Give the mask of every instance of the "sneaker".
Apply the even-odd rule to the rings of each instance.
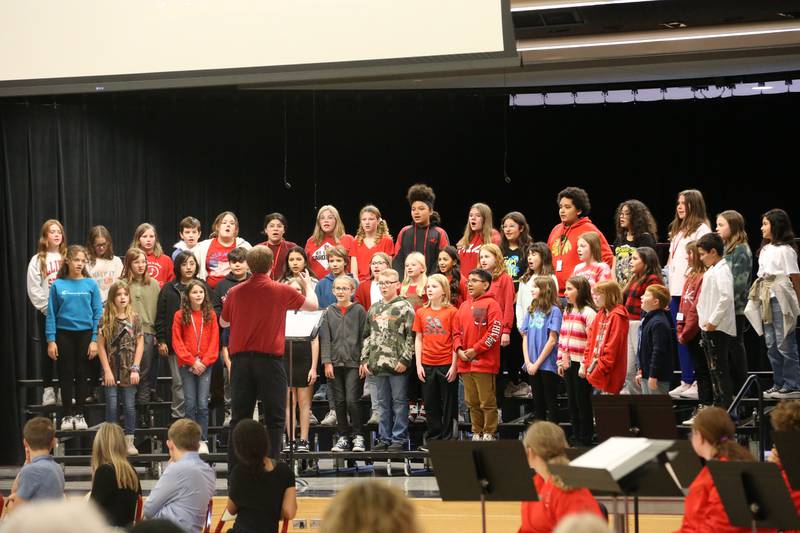
[[[461,411],[458,415],[457,422],[460,423],[465,423],[466,420],[465,417],[464,413],[461,413]]]
[[[397,442],[393,442],[388,446],[387,451],[392,452],[401,452],[406,451],[406,447],[405,443]]]
[[[337,425],[337,416],[335,410],[330,410],[321,422],[321,425],[328,426],[333,426]]]
[[[139,453],[138,449],[134,446],[134,435],[125,435],[125,441],[128,455],[138,455]]]
[[[680,393],[680,398],[687,399],[698,400],[698,388],[697,381],[694,381],[684,392]]]
[[[681,394],[685,392],[691,385],[688,383],[681,381],[680,385],[670,391],[669,394],[671,397],[677,399],[681,397]]]
[[[353,439],[352,450],[354,452],[364,452],[366,448],[365,449],[365,445],[364,436],[358,435]]]
[[[780,391],[779,387],[774,386],[764,391],[763,394],[762,394],[764,398],[774,398],[774,395]]]
[[[226,411],[223,423],[223,427],[229,427],[231,422],[232,416],[230,411]]]
[[[372,446],[371,450],[377,452],[382,452],[387,451],[389,447],[389,443],[382,441],[378,441]]]
[[[377,425],[378,424],[380,419],[378,411],[372,411],[371,415],[366,424],[373,424]]]
[[[520,382],[513,392],[512,397],[517,398],[532,398],[533,396],[531,387],[528,383]]]
[[[259,410],[258,403],[257,401],[254,407],[253,416],[252,415],[253,420],[258,421],[256,422],[260,421],[260,415]]]
[[[295,451],[299,453],[306,453],[310,451],[309,444],[307,440],[302,440],[302,439],[297,441],[297,443]]]
[[[312,399],[318,401],[327,399],[327,384],[322,384],[319,388],[314,394]]]
[[[692,425],[698,413],[704,409],[709,406],[700,404],[693,410],[692,414],[689,419],[683,421],[684,426],[685,425]]]
[[[514,384],[513,382],[509,382],[505,388],[504,391],[504,397],[509,398],[514,397],[515,392],[518,388],[518,384]]]
[[[425,423],[427,419],[426,417],[426,413],[424,404],[420,404],[419,407],[419,411],[417,416],[415,420],[420,423]]]
[[[85,399],[85,404],[93,404],[98,402],[99,401],[97,395],[93,392],[92,391]]]
[[[70,416],[63,416],[60,427],[60,431],[70,431],[75,429],[74,422],[74,417]]]
[[[347,437],[342,436],[338,438],[336,443],[331,450],[333,452],[345,452],[350,451],[350,445],[349,441]]]
[[[56,395],[53,387],[46,387],[43,392],[42,401],[42,406],[48,406],[56,404]]]
[[[483,437],[481,433],[473,433],[471,439],[473,441],[479,441],[483,440]]]
[[[485,441],[495,441],[496,439],[494,435],[489,433],[484,433],[483,436],[482,440]]]
[[[410,404],[409,407],[409,412],[408,419],[409,417],[409,422],[414,422],[419,414],[419,408],[417,404]]]
[[[74,429],[77,430],[88,430],[88,426],[83,415],[76,415],[74,418]]]
[[[208,445],[206,441],[201,441],[200,444],[198,451],[198,454],[209,454],[209,452]]]
[[[310,425],[318,425],[319,423],[319,421],[312,411],[310,412],[309,421]]]
[[[800,398],[800,390],[793,390],[782,388],[777,392],[772,395],[772,398],[781,399],[796,399]]]

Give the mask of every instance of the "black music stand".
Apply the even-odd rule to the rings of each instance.
[[[789,483],[793,490],[800,490],[800,431],[773,431],[773,440],[779,456],[781,464],[788,477]]]
[[[707,464],[731,525],[738,527],[751,528],[754,533],[759,528],[785,530],[793,530],[800,529],[800,517],[794,505],[780,470],[776,464],[738,461],[709,461]]]
[[[598,395],[591,397],[599,441],[603,441],[610,437],[643,437],[651,439],[678,439],[677,422],[673,409],[671,398],[667,395]]]
[[[291,386],[293,363],[293,342],[310,341],[317,336],[321,323],[324,311],[287,311],[286,315],[285,330],[285,341],[287,341],[289,346],[288,361],[288,391],[291,392],[292,386]],[[291,393],[288,396],[291,403],[289,411],[290,415],[289,425],[288,423],[289,433],[288,438],[289,450],[288,463],[293,470],[293,457],[295,450],[294,438],[295,428],[295,408]]]
[[[486,520],[485,501],[537,501],[538,497],[532,479],[533,474],[528,464],[522,443],[518,440],[483,442],[435,440],[428,442],[431,463],[439,488],[440,496],[443,501],[481,501],[482,531],[486,533]]]

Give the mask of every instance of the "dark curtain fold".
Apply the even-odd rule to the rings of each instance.
[[[493,206],[496,225],[505,212],[518,209],[528,216],[536,240],[544,240],[557,220],[556,193],[566,185],[584,186],[592,197],[594,222],[613,240],[613,213],[619,201],[635,196],[649,205],[658,220],[662,242],[673,214],[676,192],[689,187],[704,190],[711,215],[731,207],[745,214],[753,246],[760,240],[760,214],[776,205],[798,214],[786,184],[794,181],[795,136],[775,133],[792,131],[800,97],[792,95],[633,104],[506,109],[507,97],[491,93],[277,93],[214,90],[117,94],[0,100],[0,170],[4,230],[0,234],[4,273],[0,301],[0,402],[0,464],[21,459],[20,404],[15,379],[38,377],[39,367],[34,354],[35,314],[26,296],[25,271],[36,244],[41,223],[52,216],[64,222],[69,243],[84,243],[89,226],[102,223],[111,229],[116,255],[124,254],[136,225],[145,220],[156,224],[163,247],[171,251],[180,218],[190,214],[201,219],[205,236],[216,213],[231,209],[240,217],[241,235],[252,243],[260,242],[263,216],[278,209],[289,217],[288,237],[302,245],[312,230],[317,208],[324,203],[337,205],[351,234],[355,232],[359,208],[366,203],[378,204],[394,235],[409,219],[404,190],[415,181],[426,181],[437,189],[437,207],[453,242],[461,236],[470,204],[480,200]],[[503,180],[503,124],[507,112],[510,185]],[[289,190],[284,185],[284,145],[287,149]],[[29,394],[21,403],[39,401]]]

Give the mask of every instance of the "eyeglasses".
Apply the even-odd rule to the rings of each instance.
[[[351,287],[349,286],[340,287],[342,286],[338,287],[333,287],[333,291],[347,291],[351,290]]]
[[[395,280],[393,281],[382,281],[378,282],[378,285],[381,286],[389,286],[395,284],[399,282],[399,280]]]

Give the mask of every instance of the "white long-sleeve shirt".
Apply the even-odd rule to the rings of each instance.
[[[671,239],[669,252],[668,267],[668,279],[670,294],[674,297],[680,297],[682,294],[688,268],[688,255],[685,248],[687,243],[697,240],[704,235],[711,232],[708,224],[702,223],[693,233],[686,235],[681,231]]]
[[[38,254],[33,256],[29,263],[27,273],[27,293],[31,302],[36,309],[43,314],[47,315],[48,302],[50,286],[55,279],[62,262],[62,255],[58,252],[48,252],[45,259],[45,264],[46,272],[43,276],[40,266],[39,258]]]
[[[733,292],[733,277],[729,267],[724,259],[720,261],[706,271],[703,278],[701,292],[697,304],[697,308],[699,323],[702,330],[706,331],[706,324],[713,324],[717,330],[732,336],[736,337],[735,310]]]

